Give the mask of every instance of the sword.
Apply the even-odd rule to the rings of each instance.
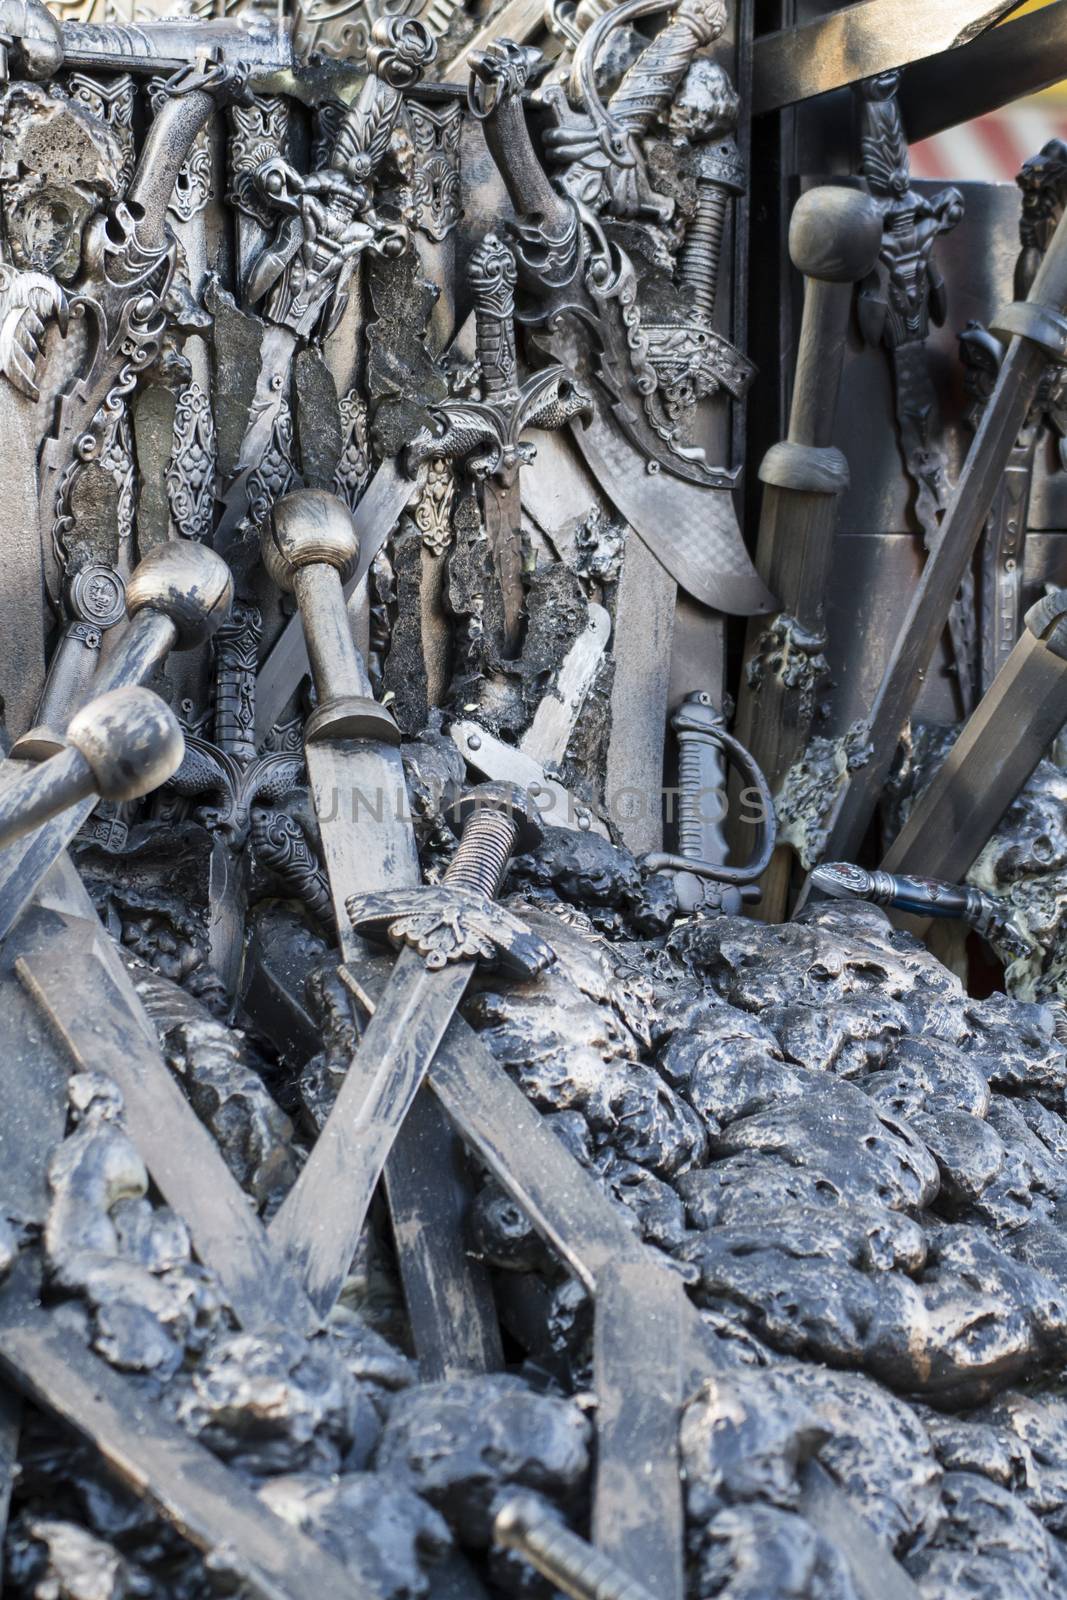
[[[335,1303],[390,1150],[480,959],[495,959],[520,976],[530,978],[555,959],[550,947],[494,901],[514,850],[531,848],[541,831],[520,792],[505,786],[487,785],[473,791],[461,804],[462,834],[459,847],[440,886],[415,885],[379,893],[349,895],[346,905],[352,929],[366,937],[389,940],[400,949],[393,972],[342,1084],[333,1111],[297,1181],[271,1224],[271,1237],[300,1271],[313,1304],[324,1317]]]
[[[1020,8],[1020,0],[893,0],[864,0],[807,23],[762,37],[754,45],[752,115],[758,115],[968,44],[1001,18]]]
[[[346,915],[345,898],[358,890],[381,891],[419,884],[419,869],[396,723],[374,700],[363,661],[353,644],[342,584],[356,565],[359,550],[352,517],[343,501],[322,491],[300,490],[279,500],[264,535],[264,564],[281,587],[293,589],[300,608],[318,703],[305,728],[305,753],[344,962],[359,964],[365,952]],[[463,1207],[463,1188],[456,1175],[452,1133],[431,1102],[419,1107],[419,1125],[398,1131],[396,1158],[387,1162],[386,1182],[400,1248],[400,1262],[420,1360],[442,1376],[499,1366],[502,1361],[487,1279],[456,1246],[456,1233],[433,1225]],[[319,1269],[321,1227],[324,1247],[336,1223],[333,1187],[352,1150],[338,1134],[349,1098],[356,1092],[356,1075],[350,1072],[301,1177],[302,1188],[288,1197],[269,1230],[276,1245],[284,1246],[286,1224],[315,1175],[328,1167],[328,1179],[315,1189],[318,1214],[308,1217],[309,1249],[297,1252],[314,1302],[332,1304],[337,1293],[317,1295],[313,1286],[348,1268],[358,1235],[358,1225],[347,1257],[336,1267],[332,1254],[325,1272]]]
[[[93,687],[103,691],[137,685],[150,677],[172,649],[189,650],[206,641],[229,611],[233,585],[226,562],[205,546],[184,542],[167,544],[150,553],[133,572],[127,590],[127,608],[131,621],[109,662],[103,664]],[[6,935],[46,874],[73,839],[94,808],[98,797],[91,795],[0,852],[0,938]],[[13,759],[41,754],[32,729],[13,747]],[[47,754],[55,750],[54,730],[45,730]],[[13,761],[2,766],[12,776],[16,769]]]
[[[588,625],[570,649],[517,746],[502,741],[474,720],[460,719],[451,724],[449,733],[469,766],[484,778],[522,788],[536,805],[543,821],[581,831],[591,830],[608,839],[610,833],[601,818],[551,775],[565,756],[575,726],[601,662],[611,632],[611,619],[605,607],[590,603]]]
[[[407,809],[407,794],[398,729],[392,715],[375,701],[363,660],[353,641],[342,586],[355,569],[359,548],[350,513],[339,498],[320,490],[297,490],[276,502],[262,541],[267,572],[280,588],[295,595],[303,624],[318,705],[305,726],[305,751],[310,789],[319,825],[344,960],[358,960],[362,952],[345,915],[345,895],[354,881],[374,890],[418,881],[418,861]]]
[[[869,196],[857,190],[823,186],[804,194],[794,209],[789,238],[792,263],[805,277],[804,308],[787,439],[771,448],[759,471],[764,485],[756,560],[758,573],[783,609],[767,623],[750,625],[734,731],[776,791],[809,739],[819,686],[828,674],[824,604],[832,561],[839,495],[848,484],[848,464],[832,441],[855,285],[876,266],[882,239],[881,210]],[[762,886],[761,919],[777,922],[785,912],[790,857],[784,846],[776,856]]]
[[[897,743],[929,666],[952,604],[970,562],[1003,473],[1050,359],[1063,362],[1067,355],[1067,222],[1060,221],[1027,300],[1006,307],[993,331],[1010,339],[995,389],[973,441],[935,551],[930,554],[866,720],[871,753],[866,765],[846,775],[829,809],[824,855],[847,860],[856,855],[894,760]]]
[[[681,912],[686,915],[722,911],[736,915],[746,887],[754,884],[767,869],[774,851],[776,830],[774,806],[766,779],[747,748],[727,732],[725,720],[708,693],[696,692],[687,696],[670,721],[678,742],[678,854],[658,852],[647,855],[641,863],[647,872],[672,871]],[[725,759],[731,757],[741,778],[747,782],[745,795],[756,794],[760,832],[755,850],[747,863],[739,866],[726,864],[727,845],[721,825],[726,812]]]
[[[917,799],[904,826],[882,861],[883,872],[961,881],[984,848],[1002,818],[1067,721],[1067,590],[1059,590],[1039,601],[1026,615],[1024,631],[996,679],[969,719],[930,785]]]
[[[137,799],[163,784],[177,769],[185,752],[183,734],[171,710],[159,696],[142,687],[115,688],[93,700],[73,717],[66,734],[68,747],[34,766],[0,795],[0,849],[88,796],[117,803]]]

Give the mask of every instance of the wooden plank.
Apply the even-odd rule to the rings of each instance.
[[[42,913],[38,946],[18,957],[17,972],[59,1035],[79,1069],[103,1071],[114,1079],[124,1096],[128,1133],[165,1199],[186,1220],[197,1255],[216,1273],[241,1325],[250,1329],[278,1326],[311,1332],[319,1322],[299,1283],[271,1245],[250,1204],[226,1166],[214,1140],[195,1115],[165,1064],[153,1028],[123,966],[100,925],[61,913]]]
[[[686,1319],[684,1286],[678,1276],[667,1274],[650,1261],[617,1263],[601,1274],[595,1307],[594,1346],[597,1446],[592,1528],[594,1544],[660,1600],[684,1600],[684,1510],[679,1458],[683,1324]]]
[[[241,1479],[170,1420],[139,1390],[83,1345],[81,1339],[38,1305],[31,1263],[23,1262],[0,1295],[0,1369],[28,1397],[92,1444],[115,1475],[196,1547],[208,1554],[227,1553],[251,1593],[268,1600],[380,1600],[379,1592],[362,1583],[303,1534],[273,1515]]]

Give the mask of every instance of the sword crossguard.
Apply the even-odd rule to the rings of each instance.
[[[37,765],[0,797],[0,849],[91,794],[115,803],[137,799],[165,783],[179,767],[184,753],[183,734],[170,708],[154,692],[137,686],[114,689],[96,698],[74,716],[68,729],[66,746]]]
[[[430,971],[439,971],[449,965],[462,962],[484,964],[520,979],[531,979],[556,959],[551,946],[504,907],[477,890],[448,883],[421,885],[384,892],[351,896],[345,904],[353,929],[364,938],[415,950]]]

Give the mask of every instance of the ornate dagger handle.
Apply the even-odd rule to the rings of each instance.
[[[96,693],[143,683],[172,650],[190,650],[207,641],[229,614],[232,598],[232,576],[226,562],[208,547],[187,541],[173,541],[148,554],[134,571],[126,588],[126,609],[130,622],[112,657],[101,666],[91,685]],[[41,759],[62,747],[62,727],[43,725],[29,730],[14,745],[11,755],[23,759]]]
[[[939,879],[892,874],[879,870],[869,872],[850,863],[824,863],[812,871],[811,886],[831,898],[861,899],[911,915],[946,920],[959,920],[972,927],[1008,958],[1022,957],[1032,953],[1032,944],[1011,917],[1009,911],[993,897],[970,885],[949,883]]]
[[[278,500],[263,534],[263,559],[268,572],[281,589],[294,593],[300,610],[318,704],[305,729],[305,742],[366,738],[399,745],[400,733],[391,715],[375,701],[364,663],[352,637],[342,585],[355,571],[359,555],[359,543],[351,515],[342,500],[324,491],[300,489]]]
[[[91,794],[115,803],[137,799],[165,782],[178,769],[184,753],[184,738],[172,711],[159,696],[146,688],[128,687],[111,690],[93,700],[73,717],[67,732],[67,748],[29,768],[25,776],[0,795],[0,848]]]
[[[126,614],[125,584],[114,567],[98,562],[78,569],[67,584],[67,602],[70,619],[53,653],[35,720],[38,727],[60,730],[65,727],[71,715],[87,698],[98,663],[103,634],[123,620]]]
[[[505,405],[514,403],[518,396],[517,367],[514,324],[517,266],[513,253],[495,233],[489,233],[484,237],[471,255],[468,270],[474,297],[477,353],[482,375],[482,397],[485,402]]]

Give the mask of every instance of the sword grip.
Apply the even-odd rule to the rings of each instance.
[[[536,810],[526,792],[512,784],[488,782],[473,789],[460,799],[449,819],[460,832],[459,846],[446,871],[444,881],[450,888],[469,889],[493,899],[498,894],[512,856],[518,850],[525,851],[535,848],[543,834]]]
[[[446,871],[444,881],[450,887],[472,889],[491,899],[496,897],[500,889],[518,837],[518,829],[514,819],[503,810],[481,806],[465,825],[457,850]]]

